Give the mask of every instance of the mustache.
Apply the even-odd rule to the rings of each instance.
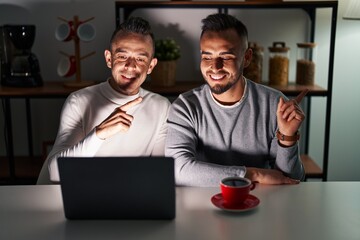
[[[132,72],[126,71],[120,71],[122,72],[118,72],[123,76],[124,76],[128,78],[137,78],[141,75],[140,74]]]
[[[225,74],[224,75],[229,73],[223,70],[218,71],[214,72],[213,70],[209,70],[205,73],[208,75]]]

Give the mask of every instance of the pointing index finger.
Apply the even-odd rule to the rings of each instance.
[[[300,93],[295,99],[295,100],[299,105],[300,103],[304,97],[308,92],[309,91],[307,88],[305,89],[301,92]]]
[[[132,107],[138,104],[142,101],[142,97],[139,97],[135,99],[130,101],[119,107],[121,110],[126,112],[127,111]]]

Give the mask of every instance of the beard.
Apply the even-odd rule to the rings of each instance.
[[[225,85],[217,84],[213,86],[211,86],[208,84],[210,88],[212,93],[217,94],[221,94],[225,92],[231,88],[235,83],[236,81],[232,82],[229,82]]]
[[[212,86],[209,83],[207,76],[210,76],[211,74],[211,70],[203,75],[204,78],[206,82],[210,88],[211,92],[218,95],[224,93],[234,86],[240,79],[242,79],[241,77],[243,73],[243,70],[244,68],[242,63],[239,68],[238,75],[234,76],[234,78],[229,79],[229,81],[223,85],[221,84],[216,84]],[[218,73],[227,75],[229,76],[227,72],[225,71],[221,71]]]
[[[224,93],[234,86],[239,80],[241,75],[237,76],[237,77],[230,80],[224,85],[220,84],[216,84],[212,86],[211,86],[207,80],[206,81],[208,85],[209,86],[212,93],[216,94],[220,94]]]

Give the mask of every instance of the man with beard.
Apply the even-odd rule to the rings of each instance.
[[[59,182],[59,176],[56,158],[67,156],[139,156],[164,155],[165,138],[167,129],[166,121],[171,103],[165,98],[140,87],[157,63],[157,59],[154,56],[154,38],[149,23],[141,18],[134,17],[127,20],[116,29],[111,38],[109,50],[104,53],[107,66],[111,69],[111,77],[105,82],[76,91],[68,97],[62,109],[60,125],[54,146],[47,159],[38,180],[39,184],[49,182],[49,178],[53,182]],[[50,176],[46,176],[49,171]]]
[[[200,40],[201,62],[201,71],[206,83],[200,87],[180,95],[174,102],[170,110],[168,121],[169,126],[165,150],[165,155],[175,158],[175,173],[177,185],[198,186],[218,186],[222,178],[233,176],[246,177],[253,181],[268,184],[295,184],[304,178],[304,170],[300,159],[298,141],[299,137],[298,130],[305,116],[298,104],[305,95],[306,91],[302,92],[296,99],[289,100],[279,91],[250,81],[243,76],[243,69],[249,65],[252,55],[252,51],[248,46],[248,36],[246,27],[239,20],[232,16],[224,14],[213,14],[202,20],[203,25]]]

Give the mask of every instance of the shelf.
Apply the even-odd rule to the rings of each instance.
[[[261,0],[249,0],[245,1],[150,1],[115,1],[116,13],[116,26],[124,19],[128,18],[134,10],[142,8],[171,8],[182,9],[191,8],[195,9],[197,8],[201,9],[208,8],[217,8],[220,12],[224,10],[226,12],[230,8],[237,9],[235,8],[248,9],[272,9],[276,8],[281,9],[293,9],[300,8],[306,11],[311,19],[314,19],[314,14],[313,10],[316,8],[336,8],[339,1],[335,0],[325,1],[326,0],[318,1],[303,1]],[[122,8],[126,11],[120,14],[119,9]],[[123,14],[123,16],[119,15]]]
[[[301,156],[301,160],[303,164],[305,170],[306,178],[321,178],[323,174],[323,172],[322,170],[311,157],[305,154],[302,154]]]
[[[134,8],[132,9],[134,10],[138,8],[148,7],[155,8],[155,7],[162,8],[195,8],[198,6],[202,8],[206,7],[223,8],[234,8],[238,7],[243,8],[292,8],[307,7],[314,8],[327,7],[331,7],[338,4],[337,0],[323,1],[298,1],[264,0],[248,0],[246,1],[150,1],[116,1],[116,8],[118,9],[124,6],[128,9]]]
[[[145,82],[142,86],[144,89],[167,96],[172,95],[178,95],[184,92],[188,91],[201,85],[205,83],[204,81],[179,81],[173,86],[160,86],[152,85],[151,82]],[[315,85],[304,85],[290,84],[287,86],[267,85],[265,82],[264,85],[274,88],[282,92],[287,96],[294,96],[298,95],[301,91],[305,89],[309,89],[307,96],[326,96],[327,90],[319,86]]]
[[[285,95],[290,96],[295,96],[299,94],[302,90],[307,89],[309,90],[307,96],[327,96],[328,92],[327,90],[317,85],[304,85],[290,84],[286,86],[268,85],[268,86],[276,89],[284,93]]]
[[[44,82],[44,85],[39,87],[12,87],[0,86],[0,96],[3,97],[9,97],[13,98],[20,97],[18,98],[31,97],[65,97],[70,94],[70,93],[79,89],[83,87],[67,87],[63,84],[69,81],[54,81],[52,82]]]
[[[74,91],[75,91],[81,88],[73,88],[65,87],[63,82],[45,82],[44,86],[38,87],[8,87],[0,86],[0,97],[9,97],[14,98],[16,97],[23,98],[24,96],[29,97],[65,97]],[[204,81],[179,81],[173,86],[155,86],[150,83],[152,82],[146,82],[141,86],[145,89],[164,95],[178,95],[184,92],[188,91],[201,85],[205,83]],[[294,96],[300,93],[303,89],[308,88],[309,90],[308,96],[326,96],[327,90],[319,86],[315,85],[302,85],[290,84],[287,86],[283,86],[269,85],[271,87],[279,90],[288,96]],[[265,82],[264,85],[267,85]]]

